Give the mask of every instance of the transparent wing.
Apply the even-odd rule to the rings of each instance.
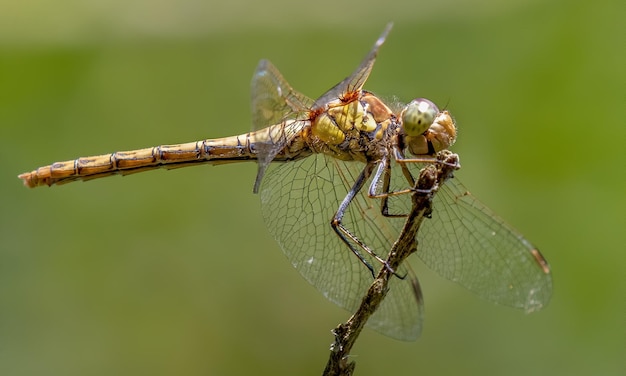
[[[276,68],[267,60],[261,60],[256,69],[251,84],[252,129],[258,136],[254,145],[257,152],[258,171],[254,187],[256,193],[269,164],[284,147],[309,124],[308,120],[310,108],[313,104],[313,100],[293,89]],[[268,133],[260,135],[263,131]],[[280,127],[279,131],[275,127]]]
[[[393,25],[392,23],[389,23],[368,54],[354,72],[349,76],[329,90],[315,101],[313,108],[321,107],[335,99],[339,98],[343,98],[346,94],[359,92],[362,89],[370,74],[374,64],[380,48],[385,41]]]
[[[418,243],[417,255],[431,268],[446,278],[458,283],[484,298],[496,303],[523,309],[529,312],[539,309],[548,303],[552,289],[549,267],[539,252],[523,237],[472,196],[457,179],[451,179],[446,182],[436,195],[433,204],[432,218],[424,221],[417,235]],[[351,312],[355,310],[372,280],[371,274],[339,239],[330,226],[330,220],[363,167],[361,163],[338,161],[322,155],[317,155],[295,162],[273,166],[262,186],[261,195],[263,214],[269,229],[295,268],[328,299]],[[416,280],[410,270],[402,268],[398,274],[408,273],[406,279],[392,278],[390,290],[379,311],[368,321],[368,326],[395,339],[411,340],[420,335],[423,306],[412,285]],[[384,217],[380,211],[380,201],[368,198],[364,188],[348,208],[343,221],[344,225],[382,257],[386,258],[404,223],[404,219]],[[392,213],[409,213],[410,195],[394,196],[389,203]],[[393,166],[391,191],[406,186],[399,167]],[[376,261],[365,256],[372,266],[379,266]]]
[[[252,123],[254,130],[262,129],[272,125],[280,123],[288,119],[303,119],[308,117],[308,113],[314,102],[313,100],[293,89],[283,77],[275,66],[267,60],[261,60],[256,69],[251,84]]]
[[[367,56],[353,74],[332,88],[315,101],[294,90],[271,63],[266,60],[261,60],[253,77],[251,87],[252,97],[253,131],[262,132],[267,129],[268,134],[258,138],[264,141],[254,144],[257,151],[258,171],[253,191],[257,192],[269,164],[284,147],[305,128],[310,125],[309,119],[312,117],[311,110],[323,108],[330,102],[339,98],[346,100],[356,100],[373,67],[379,48],[384,42],[393,25],[389,23]],[[283,128],[279,133],[272,126],[283,123]]]
[[[261,188],[262,211],[266,224],[295,268],[328,299],[351,312],[355,311],[373,279],[369,271],[337,236],[329,225],[338,207],[364,166],[362,163],[339,161],[321,154],[286,164],[271,166]],[[422,305],[415,292],[413,274],[409,273],[405,279],[392,278],[388,295],[377,312],[368,320],[368,326],[394,338],[412,340],[418,337],[421,329]],[[404,223],[405,219],[383,217],[380,211],[380,201],[369,199],[364,188],[349,206],[342,223],[382,257],[386,258]],[[380,267],[379,263],[364,254],[372,266]],[[398,274],[408,273],[402,268]]]
[[[417,254],[426,265],[446,278],[461,285],[482,297],[495,303],[523,309],[527,312],[539,310],[549,302],[552,291],[552,282],[548,265],[537,249],[521,235],[470,194],[464,186],[455,178],[447,181],[436,195],[433,204],[432,218],[424,222],[418,235],[419,244]]]

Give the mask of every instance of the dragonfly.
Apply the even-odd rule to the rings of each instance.
[[[315,100],[295,91],[269,60],[260,60],[252,79],[252,131],[241,135],[125,151],[58,162],[18,175],[27,187],[50,186],[81,180],[85,181],[117,174],[124,175],[160,168],[170,169],[193,165],[256,161],[259,167],[252,191],[259,194],[264,221],[284,253],[300,274],[329,300],[350,311],[356,310],[376,271],[388,267],[385,258],[401,231],[411,207],[410,194],[420,167],[437,162],[436,153],[451,147],[457,139],[456,125],[448,110],[441,110],[429,99],[417,98],[404,105],[386,102],[364,88],[379,52],[391,29],[390,23],[354,72]],[[546,260],[535,246],[478,200],[455,178],[447,181],[435,195],[430,216],[422,224],[416,237],[417,255],[424,264],[445,278],[457,283],[489,301],[531,312],[541,309],[549,302],[552,291],[551,271]],[[395,270],[387,297],[366,325],[386,335],[401,340],[414,340],[420,335],[424,313],[424,304],[417,277],[410,264],[404,263]]]

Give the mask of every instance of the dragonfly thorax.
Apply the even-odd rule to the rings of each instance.
[[[360,160],[365,162],[380,159],[385,152],[385,144],[389,142],[390,124],[397,124],[396,118],[392,111],[379,98],[363,90],[357,98],[347,102],[338,99],[327,104],[324,111],[318,113],[311,121],[311,134],[312,138],[310,147],[317,152],[328,154],[336,158],[344,160]]]

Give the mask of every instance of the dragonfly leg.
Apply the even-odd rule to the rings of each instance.
[[[391,273],[396,274],[386,261],[379,256],[342,224],[342,220],[348,207],[358,192],[362,189],[373,170],[376,164],[374,163],[368,163],[361,173],[348,193],[341,203],[331,222],[331,226],[335,232],[339,237],[350,249],[369,270],[375,279],[375,271],[373,267],[363,255],[360,251],[364,251],[386,268]]]
[[[389,198],[391,197],[414,193],[416,192],[425,194],[430,193],[430,190],[420,190],[415,187],[415,179],[405,163],[398,163],[406,180],[409,188],[394,191],[390,190],[391,174],[391,165],[388,159],[383,159],[380,162],[369,188],[368,193],[369,198],[381,198],[381,214],[386,217],[399,218],[406,217],[409,213],[401,213],[397,214],[389,213]],[[379,191],[378,187],[382,184],[382,187]],[[433,160],[429,162],[437,162]]]
[[[403,166],[410,163],[437,163],[445,165],[451,167],[456,170],[460,168],[460,166],[457,159],[451,159],[450,161],[445,157],[442,159],[438,157],[438,154],[436,154],[431,142],[429,140],[428,144],[429,154],[419,155],[409,158],[405,157],[404,153],[401,149],[394,145],[393,154],[396,162]]]
[[[389,204],[388,206],[389,197],[404,194],[411,193],[412,189],[407,189],[394,192],[390,191],[391,171],[391,166],[388,159],[386,158],[380,161],[376,172],[373,178],[368,191],[368,198],[381,198],[381,214],[386,217],[398,217],[396,218],[406,217],[408,213],[396,214],[389,214]],[[406,168],[405,175],[410,183],[413,180],[412,176]],[[379,193],[377,188],[382,180],[382,188]]]

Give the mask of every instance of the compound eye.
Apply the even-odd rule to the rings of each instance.
[[[401,120],[406,134],[410,136],[417,136],[423,134],[433,123],[439,112],[439,110],[435,104],[428,99],[418,98],[410,102],[404,109],[401,114]]]

